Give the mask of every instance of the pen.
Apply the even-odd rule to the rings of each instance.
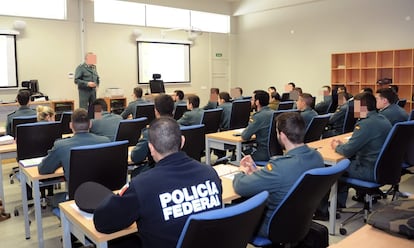
[[[253,168],[255,168],[256,170],[257,166],[253,160],[252,163]]]

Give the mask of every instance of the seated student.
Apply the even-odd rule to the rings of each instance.
[[[36,111],[32,109],[30,109],[28,105],[30,100],[30,91],[26,90],[19,90],[18,94],[17,95],[17,100],[19,104],[19,108],[15,111],[9,114],[8,114],[7,118],[6,127],[6,134],[9,135],[13,136],[16,135],[12,133],[12,121],[14,117],[27,116],[34,116],[36,115]]]
[[[233,185],[235,192],[243,197],[250,197],[266,189],[270,193],[267,203],[267,210],[258,233],[261,236],[267,236],[267,229],[272,213],[278,206],[297,179],[306,171],[310,169],[324,167],[323,157],[317,151],[304,144],[305,128],[305,124],[303,119],[298,113],[292,112],[279,114],[276,119],[276,131],[278,140],[281,145],[286,151],[285,155],[272,157],[266,166],[259,170],[255,165],[251,156],[246,156],[241,160],[239,169],[244,173],[234,175]]]
[[[294,82],[289,82],[289,83],[285,85],[285,91],[282,95],[281,97],[281,101],[284,101],[295,100],[297,99],[292,99],[292,94],[296,94],[294,93],[293,92],[296,86]]]
[[[200,100],[198,96],[194,95],[191,95],[187,97],[187,109],[191,111],[189,111],[185,112],[182,117],[178,120],[176,121],[181,125],[186,126],[200,124],[201,122],[202,117],[203,113],[203,109],[200,109],[199,106]]]
[[[89,120],[87,110],[80,108],[74,111],[71,118],[70,127],[74,134],[71,138],[56,140],[51,150],[48,151],[48,155],[42,160],[38,167],[39,174],[51,174],[55,172],[59,167],[63,167],[65,179],[69,182],[70,153],[70,149],[77,146],[90,145],[103,143],[110,142],[109,138],[89,133],[89,130],[91,126],[91,121]]]
[[[211,88],[210,91],[210,98],[208,102],[203,108],[204,110],[217,108],[218,104],[218,99],[219,89],[217,88]]]
[[[221,117],[220,126],[220,130],[228,130],[230,125],[230,120],[232,108],[232,104],[230,101],[230,94],[227,92],[220,92],[219,95],[218,100],[219,108],[222,108],[223,110]]]
[[[142,100],[143,91],[141,87],[135,87],[133,91],[133,97],[134,101],[130,102],[127,107],[121,114],[122,118],[125,119],[132,117],[133,118],[135,117],[136,109],[137,105],[145,103],[147,103],[147,101],[143,99]]]
[[[281,98],[279,92],[278,94],[277,90],[275,86],[270,86],[268,89],[268,91],[270,99],[272,99],[272,95],[275,94],[275,98],[279,99],[279,102]]]
[[[327,128],[323,135],[324,138],[335,136],[341,134],[342,134],[343,127],[345,119],[345,115],[349,105],[348,100],[350,99],[350,95],[346,92],[342,92],[338,94],[338,106],[335,112],[330,117]]]
[[[324,114],[328,113],[329,109],[329,108],[332,103],[331,87],[327,85],[326,85],[322,87],[323,95],[323,101],[319,102],[315,107],[315,111],[319,114]]]
[[[248,141],[254,134],[256,137],[256,150],[248,151],[244,151],[245,154],[251,154],[254,160],[268,160],[269,158],[268,144],[270,121],[273,116],[273,111],[268,107],[269,99],[269,95],[266,91],[260,90],[256,90],[253,94],[251,101],[252,107],[256,108],[256,112],[251,116],[251,120],[248,125],[244,130],[241,135],[242,139]]]
[[[278,110],[279,105],[280,101],[280,95],[276,92],[274,92],[270,94],[270,101],[268,105],[270,109],[274,110]]]
[[[316,117],[318,114],[316,111],[311,108],[312,102],[313,102],[313,98],[311,94],[307,93],[302,93],[304,94],[299,95],[299,97],[296,104],[297,104],[297,110],[298,108],[301,112],[300,113],[304,120],[306,125],[305,126],[306,129],[315,115]]]
[[[390,88],[382,88],[377,90],[375,95],[376,101],[376,106],[378,110],[379,108],[379,114],[385,115],[384,116],[390,121],[391,125],[393,125],[398,122],[408,121],[408,115],[406,111],[402,108],[396,104],[398,97],[398,96],[395,92],[395,91]]]
[[[120,115],[109,113],[107,105],[103,98],[98,98],[91,104],[95,110],[95,119],[92,120],[92,127],[90,128],[90,132],[99,135],[108,137],[111,141],[115,141],[115,136],[119,126],[119,124],[122,119]]]
[[[148,129],[144,128],[142,131],[142,135],[138,142],[131,152],[131,160],[136,164],[140,164],[146,161],[146,163],[138,167],[132,171],[131,176],[132,178],[138,174],[154,167],[155,163],[150,153],[148,146]],[[174,104],[172,98],[168,95],[164,94],[160,94],[154,98],[154,110],[156,118],[165,117],[173,117],[173,112]]]
[[[184,92],[181,90],[175,90],[172,96],[172,98],[174,102],[174,109],[175,109],[177,105],[182,104],[186,104],[186,101],[184,99]]]
[[[184,145],[185,140],[176,121],[171,118],[162,117],[155,120],[151,125],[148,132],[149,142],[148,146],[156,163],[154,168],[133,178],[119,194],[107,196],[94,212],[93,220],[95,227],[99,232],[108,233],[119,231],[128,227],[135,222],[139,232],[126,238],[122,238],[112,241],[123,247],[175,247],[177,243],[187,218],[192,214],[222,208],[222,188],[221,181],[214,169],[188,157],[180,148]]]
[[[232,89],[232,100],[240,100],[244,99],[243,94],[243,89],[240,87],[235,87],[233,91]]]

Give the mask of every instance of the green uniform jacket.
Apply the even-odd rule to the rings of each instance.
[[[201,120],[203,115],[203,109],[198,108],[194,108],[193,110],[185,112],[182,117],[178,120],[177,119],[178,124],[185,126],[201,124]]]
[[[79,65],[76,69],[75,74],[75,84],[79,85],[78,86],[78,89],[90,91],[94,89],[87,86],[88,82],[95,82],[98,86],[99,84],[99,77],[97,73],[96,68],[95,66],[89,66],[85,63]]]
[[[300,112],[300,113],[303,118],[305,122],[305,127],[307,128],[314,116],[317,116],[318,114],[317,112],[309,107],[304,110],[305,111]]]
[[[242,139],[247,141],[251,139],[252,135],[255,134],[256,138],[257,150],[251,154],[251,155],[254,160],[258,160],[265,161],[269,160],[268,141],[269,131],[270,125],[270,121],[273,116],[273,111],[267,106],[261,108],[261,110],[257,112],[252,115],[252,120],[244,130],[241,135]]]
[[[122,119],[120,115],[109,113],[105,111],[102,114],[102,118],[100,119],[96,119],[92,120],[92,126],[90,130],[90,132],[95,134],[97,135],[104,136],[108,137],[111,141],[115,141],[115,136],[119,126],[119,124]]]
[[[7,118],[6,127],[6,134],[8,135],[15,136],[13,135],[11,130],[12,128],[12,121],[14,117],[27,116],[36,116],[37,114],[35,110],[31,109],[26,105],[27,106],[21,106],[15,111],[9,114],[8,114]]]
[[[218,107],[223,109],[222,116],[221,114],[220,126],[220,130],[228,130],[230,125],[230,121],[232,109],[232,103],[230,102],[226,102],[221,105],[218,106]]]
[[[408,115],[406,111],[402,108],[396,104],[390,104],[389,106],[379,111],[379,114],[381,114],[385,116],[391,123],[393,125],[398,122],[408,121]]]
[[[244,197],[249,197],[265,190],[269,192],[269,197],[267,201],[267,209],[264,220],[259,231],[259,235],[263,236],[267,236],[267,227],[273,211],[274,211],[299,177],[306,171],[310,169],[324,167],[324,162],[322,156],[315,150],[310,148],[306,145],[302,145],[289,151],[283,156],[278,156],[272,157],[266,166],[250,175],[246,175],[245,173],[236,174],[233,181],[233,186],[237,194]]]
[[[121,114],[121,115],[123,119],[127,119],[130,114],[135,118],[136,111],[136,107],[141,104],[145,104],[148,103],[147,101],[141,98],[138,98],[138,99],[129,103],[127,107]]]
[[[353,131],[352,137],[345,143],[336,147],[335,151],[343,155],[351,160],[351,163],[347,170],[350,177],[366,180],[374,180],[374,166],[386,138],[392,127],[389,121],[383,116],[374,111],[369,111],[367,117],[367,118],[362,119],[357,122]]]

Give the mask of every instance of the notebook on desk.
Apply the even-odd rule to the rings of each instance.
[[[219,165],[212,166],[216,171],[219,176],[225,176],[231,174],[239,173],[239,171],[238,167],[233,165],[227,164],[219,164]]]
[[[40,164],[44,157],[38,157],[34,158],[26,159],[23,160],[19,160],[19,163],[24,167],[29,167],[36,166]]]

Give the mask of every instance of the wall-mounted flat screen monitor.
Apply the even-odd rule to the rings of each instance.
[[[166,83],[190,83],[191,80],[190,75],[190,44],[184,43],[165,42],[153,41],[142,41],[138,40],[137,42],[138,50],[137,48],[138,56],[138,84],[148,84],[152,78],[153,74],[158,73],[162,75],[162,80]]]

